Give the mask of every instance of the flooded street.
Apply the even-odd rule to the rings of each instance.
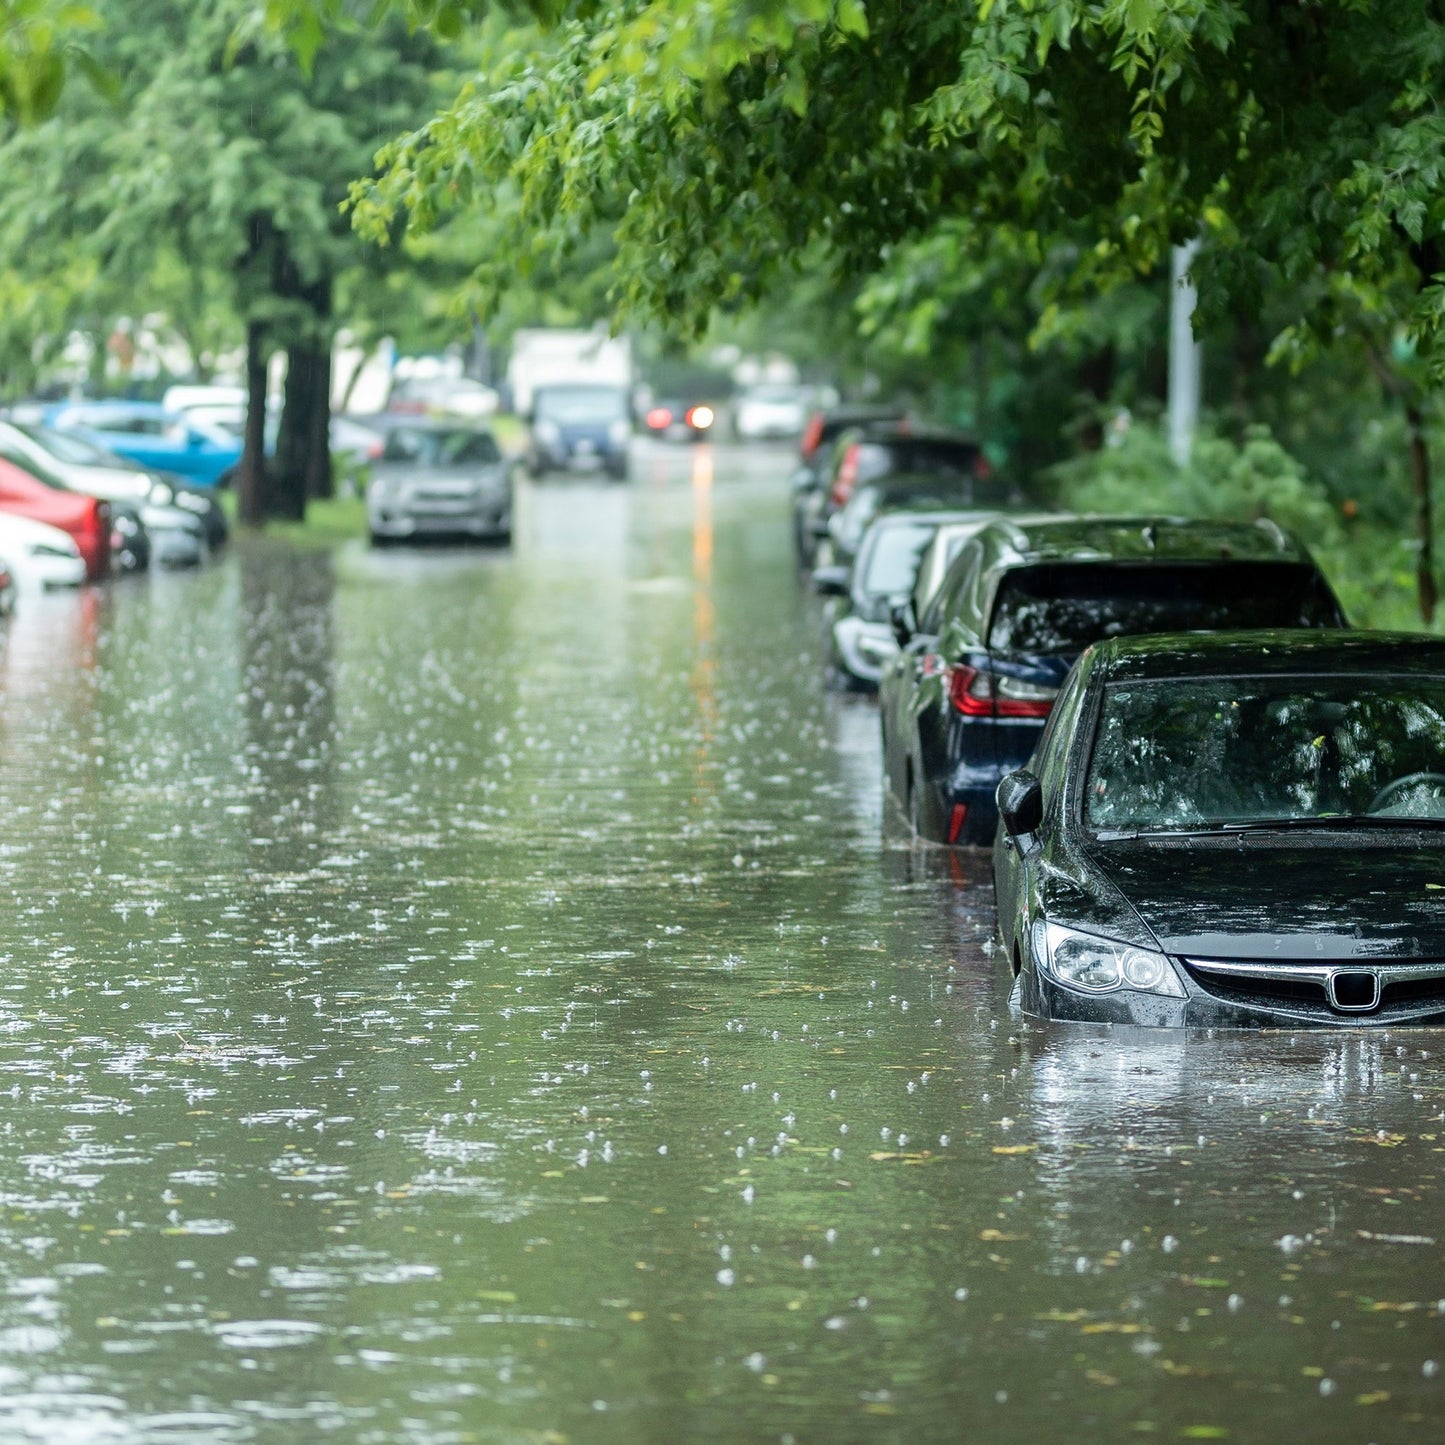
[[[1028,1024],[1009,1013],[986,854],[921,849],[884,826],[875,704],[822,691],[817,609],[791,571],[785,452],[660,447],[638,454],[634,480],[522,483],[515,549],[298,552],[268,539],[240,544],[207,571],[23,601],[3,647],[0,874],[10,906],[0,941],[0,1441],[469,1442],[1177,1439],[1423,1441],[1445,1428],[1445,1092],[1440,1034],[1379,1030],[1182,1036]]]

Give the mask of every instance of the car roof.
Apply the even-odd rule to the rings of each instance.
[[[449,418],[401,412],[375,414],[363,420],[348,417],[335,419],[344,419],[350,424],[374,433],[381,433],[395,429],[454,433],[460,431],[492,435],[492,427],[466,418]]]
[[[1108,681],[1235,675],[1308,675],[1354,673],[1401,673],[1437,676],[1445,674],[1445,639],[1419,633],[1354,631],[1342,629],[1277,630],[1177,633],[1117,637],[1094,645],[1089,651],[1097,677],[1102,670]]]
[[[1310,561],[1308,553],[1295,538],[1270,520],[1242,523],[1150,515],[1111,516],[1058,515],[1038,518],[1001,518],[982,534],[991,553],[990,568],[1049,562],[1133,561],[1146,562],[1269,561]]]

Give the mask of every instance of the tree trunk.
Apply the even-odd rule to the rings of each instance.
[[[238,466],[236,483],[239,520],[245,525],[257,527],[264,521],[268,508],[265,450],[268,357],[263,323],[253,320],[247,324],[246,379],[248,397],[242,456]]]
[[[330,398],[332,378],[330,346],[323,345],[312,353],[310,371],[311,395],[305,477],[306,496],[311,499],[332,497],[334,493],[332,462],[330,447]]]
[[[268,510],[274,515],[298,521],[304,519],[306,496],[306,454],[309,446],[312,388],[309,351],[298,343],[289,348],[283,403],[274,462],[274,481]]]
[[[1419,547],[1417,563],[1418,598],[1422,620],[1428,628],[1432,623],[1438,598],[1433,563],[1433,508],[1430,454],[1422,409],[1417,399],[1406,400],[1405,410],[1407,422],[1412,482],[1417,504],[1416,524]]]

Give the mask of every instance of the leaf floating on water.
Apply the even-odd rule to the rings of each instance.
[[[899,1161],[911,1164],[919,1164],[929,1161],[934,1157],[930,1151],[907,1152],[887,1151],[876,1151],[869,1154],[870,1161]]]
[[[1432,891],[1445,891],[1445,884],[1430,882],[1426,882],[1425,889]]]
[[[1438,1242],[1434,1237],[1419,1235],[1380,1233],[1359,1229],[1355,1234],[1361,1239],[1377,1242],[1411,1245],[1434,1245]],[[1373,1308],[1382,1308],[1377,1303]],[[1419,1306],[1409,1306],[1414,1308]]]
[[[1005,1233],[996,1229],[991,1228],[980,1231],[979,1239],[986,1242],[1018,1242],[1028,1239],[1027,1235]]]
[[[1020,1145],[994,1146],[991,1152],[997,1155],[1021,1155],[1038,1149],[1038,1144],[1018,1144]]]
[[[1083,1325],[1080,1333],[1088,1335],[1112,1333],[1123,1334],[1137,1334],[1143,1332],[1143,1327],[1140,1323],[1100,1321]]]
[[[1185,1428],[1181,1432],[1182,1438],[1191,1439],[1229,1439],[1229,1431],[1223,1427],[1211,1425],[1194,1425]]]
[[[1378,1390],[1355,1396],[1355,1404],[1363,1406],[1371,1406],[1389,1401],[1391,1397],[1389,1391]]]

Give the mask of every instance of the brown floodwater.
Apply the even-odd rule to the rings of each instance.
[[[575,1442],[1162,1439],[1427,1441],[1445,1427],[1444,1037],[1423,1031],[1175,1035],[1042,1026],[1009,1015],[986,857],[912,847],[883,816],[875,705],[822,690],[817,607],[791,572],[785,452],[653,447],[625,487],[585,478],[522,485],[514,549],[297,552],[268,539],[241,543],[207,569],[22,601],[0,652],[0,962],[0,1441]]]

